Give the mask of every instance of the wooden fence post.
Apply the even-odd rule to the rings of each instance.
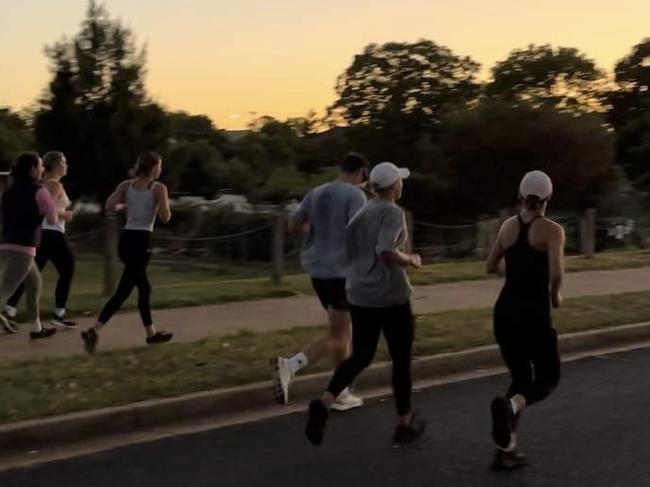
[[[274,217],[272,240],[272,278],[275,283],[281,283],[284,270],[284,250],[286,217],[284,209],[280,209]]]
[[[596,239],[596,209],[590,208],[591,209],[586,209],[580,223],[580,239],[581,253],[587,258],[591,258],[595,255]]]

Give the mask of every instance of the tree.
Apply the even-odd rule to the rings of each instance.
[[[214,125],[211,119],[204,115],[191,115],[181,111],[179,112],[168,113],[169,135],[173,142],[183,142],[204,140],[218,150],[222,150],[228,146],[228,141],[223,131],[217,129]]]
[[[602,111],[601,103],[605,84],[604,74],[593,61],[574,48],[562,47],[554,48],[549,45],[530,45],[525,49],[519,49],[512,51],[506,60],[498,63],[492,69],[493,79],[486,87],[486,93],[490,96],[500,96],[511,102],[523,101],[535,106],[544,105],[575,113],[586,113],[594,111]]]
[[[35,130],[39,146],[43,150],[57,149],[66,152],[70,163],[70,180],[75,195],[84,194],[104,198],[134,163],[138,153],[143,150],[160,149],[167,139],[167,123],[163,110],[148,99],[144,86],[146,51],[137,48],[132,33],[119,22],[110,18],[105,8],[91,0],[79,33],[71,40],[63,40],[45,49],[50,60],[53,76],[48,92],[41,101],[41,106],[35,117]]]
[[[418,127],[435,127],[447,106],[470,102],[479,94],[479,85],[476,78],[480,65],[467,57],[459,57],[447,48],[426,39],[413,43],[402,43],[392,42],[381,45],[369,44],[360,55],[355,56],[353,63],[337,80],[336,90],[338,98],[328,111],[334,122],[340,119],[351,126],[366,125],[381,129],[391,125],[400,124],[407,120],[411,121],[410,125]]]
[[[609,113],[609,121],[616,130],[616,146],[617,158],[628,175],[633,180],[640,186],[647,188],[650,183],[650,37],[635,46],[630,54],[618,62],[615,69],[615,79],[618,89],[609,94],[611,109]]]
[[[442,119],[447,111],[465,107],[476,99],[480,93],[480,85],[476,78],[480,65],[468,57],[457,56],[450,50],[431,41],[422,40],[414,43],[387,43],[382,45],[370,44],[354,60],[352,64],[338,79],[336,89],[338,98],[328,110],[328,118],[331,124],[347,124],[346,134],[351,148],[363,152],[371,161],[390,160],[409,164],[413,169],[430,172],[436,164],[436,140]]]
[[[171,145],[166,159],[167,163],[167,169],[163,176],[173,192],[202,196],[206,198],[212,198],[220,190],[226,189],[242,193],[249,193],[258,185],[259,179],[249,166],[236,158],[225,159],[223,154],[205,139],[200,140],[177,142]]]
[[[299,143],[299,136],[294,127],[289,123],[280,121],[268,116],[263,116],[253,121],[249,126],[250,132],[236,142],[235,153],[238,158],[247,164],[264,180],[271,174],[276,167],[283,166],[292,166],[296,164],[296,156]]]
[[[287,119],[286,123],[297,135],[302,137],[316,134],[319,127],[323,125],[323,121],[317,116],[316,111],[310,110],[306,116],[302,117],[295,117]]]
[[[574,209],[597,205],[600,197],[615,186],[619,180],[614,161],[612,138],[599,115],[573,116],[548,107],[535,108],[523,103],[516,107],[502,100],[486,99],[475,108],[457,112],[449,116],[440,143],[450,171],[450,211],[472,216],[484,213],[495,213],[501,208],[513,206],[517,196],[517,185],[525,172],[535,169],[545,170],[554,181],[555,191],[553,207]]]
[[[296,166],[299,171],[312,175],[318,174],[326,167],[338,166],[340,162],[347,153],[354,149],[350,144],[347,134],[347,129],[339,127],[335,127],[324,131],[305,135],[300,139],[300,143],[298,147],[297,162]]]
[[[164,176],[172,191],[203,196],[207,198],[212,198],[219,184],[219,167],[222,162],[222,155],[205,140],[175,143],[169,151],[167,158],[167,170]]]
[[[33,134],[22,117],[6,108],[0,108],[0,171],[7,171],[20,152],[30,150],[34,150],[34,139]]]

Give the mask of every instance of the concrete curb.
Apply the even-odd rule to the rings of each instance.
[[[0,451],[26,451],[56,444],[68,444],[99,437],[154,429],[204,418],[230,415],[267,407],[272,403],[270,385],[267,381],[239,387],[195,393],[173,398],[149,400],[122,406],[7,424],[0,426]],[[494,346],[486,346],[463,351],[418,358],[413,361],[413,381],[442,378],[454,374],[501,366],[502,362],[498,348]],[[650,322],[591,331],[561,335],[559,339],[561,353],[566,354],[591,351],[609,347],[623,346],[650,340]],[[292,395],[297,400],[312,397],[322,393],[332,373],[328,372],[299,377],[292,387]],[[357,385],[363,389],[383,387],[390,383],[391,369],[390,363],[377,363],[366,370]]]

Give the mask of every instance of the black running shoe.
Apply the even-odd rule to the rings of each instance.
[[[159,344],[167,342],[171,340],[174,334],[167,332],[163,331],[159,331],[152,336],[147,338],[146,343],[150,345],[155,344]]]
[[[393,445],[401,445],[415,442],[421,437],[426,427],[426,421],[419,417],[417,413],[413,413],[411,421],[409,425],[403,425],[401,424],[397,426],[393,435],[392,439]]]
[[[50,321],[50,323],[54,325],[63,329],[76,329],[78,325],[75,321],[68,320],[63,317],[58,317],[57,315],[53,315]]]
[[[42,327],[41,331],[37,332],[34,331],[30,332],[30,338],[34,340],[51,337],[52,336],[57,332],[56,328],[52,328]]]
[[[505,471],[514,470],[528,465],[528,461],[526,457],[515,450],[511,451],[506,451],[498,449],[497,448],[492,466],[493,470]]]
[[[491,404],[491,411],[493,424],[492,431],[492,437],[497,446],[503,448],[507,448],[510,443],[511,436],[514,418],[514,416],[509,399],[502,397],[496,397]]]
[[[322,442],[325,428],[329,413],[327,409],[320,400],[316,399],[311,401],[309,408],[308,419],[306,429],[306,435],[309,441],[315,445],[320,445]]]
[[[98,339],[98,335],[94,328],[90,328],[85,331],[81,332],[81,336],[84,342],[84,347],[86,352],[90,354],[94,353],[97,345]]]
[[[7,333],[14,334],[18,333],[17,323],[7,315],[5,311],[0,313],[0,325]]]

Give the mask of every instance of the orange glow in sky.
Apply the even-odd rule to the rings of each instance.
[[[369,43],[430,39],[451,49],[458,55],[468,55],[482,64],[485,78],[494,63],[505,58],[512,49],[544,43],[579,48],[610,73],[617,60],[629,53],[633,45],[650,36],[650,0],[603,1],[599,0],[426,0],[272,0],[108,0],[106,4],[112,17],[119,17],[134,31],[140,44],[146,43],[148,50],[147,86],[151,95],[168,109],[209,115],[221,129],[244,128],[253,116],[269,115],[279,118],[304,115],[311,109],[321,112],[335,99],[335,78],[348,67],[356,53]],[[86,9],[86,0],[5,0],[0,19],[0,105],[22,110],[33,103],[47,86],[50,75],[43,47],[63,37],[75,36]]]

